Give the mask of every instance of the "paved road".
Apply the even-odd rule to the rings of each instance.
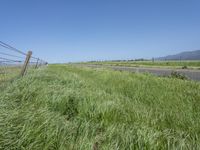
[[[145,73],[146,72],[151,73],[155,75],[162,76],[168,76],[174,71],[175,71],[186,76],[187,77],[192,80],[200,81],[200,70],[195,70],[183,69],[185,70],[181,69],[172,69],[158,68],[154,68],[138,67],[134,67],[118,66],[111,66],[95,65],[86,65],[86,66],[94,68],[104,67],[109,68],[116,70],[122,71],[139,72]]]

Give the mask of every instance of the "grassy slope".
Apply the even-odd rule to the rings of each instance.
[[[182,149],[200,148],[200,112],[199,108],[200,104],[200,84],[190,81],[184,81],[175,79],[161,78],[155,77],[150,75],[134,74],[126,72],[119,72],[101,69],[97,70],[76,68],[68,66],[54,65],[47,68],[36,71],[22,79],[19,79],[11,83],[5,88],[0,90],[0,149],[83,149],[92,149],[93,145],[101,149],[148,149]]]
[[[86,64],[90,64],[107,65],[120,66],[137,67],[155,67],[168,68],[172,68],[183,69],[181,68],[187,66],[188,69],[200,69],[200,61],[180,61],[182,62],[178,61],[154,61],[156,62],[148,61],[120,61],[122,62],[117,61],[109,62],[110,61],[107,61],[103,62],[90,62]]]

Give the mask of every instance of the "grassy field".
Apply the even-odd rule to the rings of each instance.
[[[5,82],[10,80],[14,80],[15,78],[19,78],[21,76],[22,66],[23,65],[18,65],[20,66],[5,66],[7,67],[3,66],[0,66],[0,83]],[[35,67],[36,66],[32,65],[33,66],[29,65],[26,71],[26,73],[32,72],[35,68]]]
[[[6,81],[20,76],[21,69],[22,67],[17,66],[19,67],[14,66],[16,67],[11,66],[7,67],[0,66],[0,83],[3,82],[5,82]]]
[[[51,65],[47,67],[39,69],[34,71],[23,78],[7,83],[6,88],[1,88],[0,95],[0,149],[22,149],[39,150],[60,149],[58,150],[72,149],[77,150],[82,149],[87,150],[96,148],[100,150],[133,149],[200,149],[200,83],[170,78],[155,77],[148,74],[144,74],[121,72],[103,69],[98,69],[80,68],[67,65]]]
[[[103,62],[88,62],[85,64],[90,64],[105,65],[120,66],[137,67],[152,67],[165,68],[169,68],[186,69],[200,69],[200,61],[153,61],[155,62],[149,61],[107,61]]]

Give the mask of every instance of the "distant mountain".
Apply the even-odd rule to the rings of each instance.
[[[193,51],[188,51],[173,55],[170,55],[163,57],[156,58],[156,60],[181,60],[179,59],[184,60],[200,60],[200,50],[197,50]]]

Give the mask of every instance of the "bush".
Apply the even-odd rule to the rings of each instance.
[[[188,67],[187,66],[183,66],[182,69],[188,69]]]
[[[173,71],[170,76],[171,78],[175,78],[183,80],[187,80],[188,78],[184,75],[178,72],[174,71]]]

